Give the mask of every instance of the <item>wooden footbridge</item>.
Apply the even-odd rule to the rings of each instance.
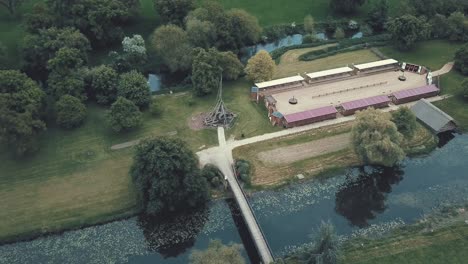
[[[210,149],[209,153],[204,151],[200,159],[203,163],[210,163],[218,167],[223,174],[231,189],[235,199],[238,204],[244,220],[261,259],[263,264],[268,264],[274,261],[273,254],[263,233],[260,227],[250,204],[247,199],[245,194],[239,183],[237,178],[235,175],[235,168],[233,165],[232,148],[227,147],[225,139],[224,128],[222,127],[218,127],[218,133],[219,147]]]

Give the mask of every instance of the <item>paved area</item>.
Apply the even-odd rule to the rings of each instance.
[[[330,105],[338,105],[344,102],[380,95],[388,95],[394,92],[422,86],[426,85],[425,75],[421,75],[413,73],[405,73],[407,80],[403,82],[398,80],[401,72],[391,71],[333,82],[310,86],[304,88],[291,91],[277,93],[272,95],[277,101],[276,107],[278,111],[284,115],[299,112]],[[294,96],[298,100],[298,104],[294,105],[289,104],[288,100]]]
[[[350,146],[351,134],[347,133],[311,141],[307,143],[298,144],[266,151],[262,151],[256,155],[263,163],[272,165],[285,164],[290,164],[294,162],[318,156],[342,150]]]
[[[442,68],[438,70],[433,72],[433,76],[435,77],[436,76],[445,74],[451,71],[454,65],[454,62],[450,62],[446,64],[442,67]]]

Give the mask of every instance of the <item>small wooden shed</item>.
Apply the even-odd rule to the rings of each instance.
[[[418,120],[419,120],[432,130],[434,133],[438,134],[443,132],[455,130],[457,126],[454,119],[450,116],[441,110],[425,99],[420,99],[416,104],[411,107],[411,111],[415,114]]]

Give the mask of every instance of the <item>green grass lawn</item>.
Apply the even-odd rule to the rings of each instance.
[[[38,153],[28,158],[20,159],[14,157],[4,148],[0,148],[0,158],[2,162],[0,169],[0,220],[0,240],[74,227],[100,222],[125,216],[136,212],[134,187],[128,174],[133,152],[131,148],[114,151],[109,150],[112,145],[151,136],[167,136],[183,138],[195,152],[204,145],[208,147],[217,144],[217,133],[215,129],[196,131],[190,129],[188,123],[193,115],[208,111],[215,104],[215,95],[204,98],[196,98],[193,106],[189,106],[190,93],[157,96],[163,110],[161,117],[155,118],[145,113],[143,126],[131,132],[116,134],[108,129],[105,124],[105,108],[90,104],[88,117],[84,125],[76,130],[68,131],[51,126],[41,138],[41,148]],[[228,107],[238,114],[236,125],[227,133],[238,138],[242,132],[248,137],[278,130],[268,123],[264,107],[249,101],[249,83],[243,79],[235,82],[227,83],[224,88],[224,98]]]
[[[453,57],[457,49],[462,46],[462,43],[457,43],[451,42],[444,40],[431,40],[418,43],[412,50],[403,52],[391,46],[380,48],[383,53],[389,57],[401,61],[409,62],[419,64],[427,67],[434,71],[440,69],[444,64],[448,62],[453,61]]]
[[[434,104],[453,117],[456,121],[462,131],[468,131],[468,99],[462,96],[461,83],[465,77],[455,71],[453,71],[441,77],[441,88],[443,94],[449,94],[454,95],[447,99],[434,103]]]
[[[401,263],[422,264],[465,264],[468,258],[468,226],[462,222],[449,227],[431,232],[422,233],[414,231],[400,234],[396,234],[384,239],[378,240],[359,241],[345,249],[344,258],[340,263],[367,264],[372,264],[376,263],[383,264],[397,264]]]

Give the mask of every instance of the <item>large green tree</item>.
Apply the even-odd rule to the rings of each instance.
[[[385,29],[385,25],[388,19],[388,11],[389,9],[388,0],[380,0],[375,4],[369,12],[366,19],[366,23],[370,25],[375,32],[380,32],[384,30]]]
[[[331,0],[330,3],[331,8],[337,13],[350,14],[354,13],[357,9],[359,7],[365,3],[365,0]]]
[[[151,98],[149,87],[146,78],[140,73],[134,70],[127,73],[122,74],[119,79],[117,91],[117,95],[125,98],[131,101],[140,108],[145,108],[149,105]]]
[[[212,22],[208,21],[203,21],[196,18],[191,18],[189,17],[186,22],[186,30],[190,43],[195,47],[199,47],[207,49],[211,47],[215,44],[217,37],[216,27]]]
[[[269,53],[263,50],[261,50],[255,55],[251,58],[248,61],[245,71],[250,80],[257,82],[262,82],[271,80],[273,76],[276,66],[275,62],[272,59]]]
[[[110,109],[107,114],[106,118],[109,125],[114,131],[118,132],[131,129],[137,127],[141,125],[142,119],[142,115],[140,111],[136,105],[131,101],[122,97],[118,97],[116,101],[111,105]]]
[[[193,264],[244,264],[245,261],[240,252],[242,245],[238,244],[223,245],[220,240],[212,240],[209,244],[207,249],[203,251],[195,250],[191,253],[190,258],[190,263]]]
[[[372,108],[356,113],[356,121],[352,129],[352,147],[361,160],[365,163],[385,166],[390,167],[402,160],[406,156],[401,146],[403,137],[398,131],[396,126],[391,120],[390,114]]]
[[[45,123],[40,119],[45,107],[45,94],[34,81],[21,72],[13,70],[0,70],[0,141],[7,142],[5,143],[14,148],[17,154],[22,154],[33,151],[37,149],[37,135],[46,129]]]
[[[173,24],[177,25],[182,26],[184,19],[187,15],[195,6],[195,0],[155,0],[154,3],[155,9],[159,15],[161,19],[163,24]]]
[[[105,46],[111,43],[121,40],[123,37],[123,32],[122,27],[135,12],[139,5],[139,1],[119,0],[47,0],[47,4],[56,21],[55,23],[60,26],[73,26],[77,28],[90,39],[94,46]]]
[[[464,75],[468,75],[468,44],[465,44],[465,45],[458,49],[455,54],[455,59],[454,68],[459,71]]]
[[[218,62],[222,70],[223,75],[223,79],[228,80],[237,80],[242,73],[244,68],[244,66],[240,61],[237,56],[237,55],[230,51],[225,51],[227,52],[219,52],[218,57]]]
[[[468,99],[468,78],[465,78],[462,83],[461,86],[463,97],[466,99]]]
[[[458,41],[463,40],[464,40],[465,34],[465,27],[466,29],[465,22],[465,17],[463,13],[458,11],[453,13],[448,17],[447,21],[450,34],[450,40]]]
[[[24,68],[28,75],[36,79],[40,79],[44,81],[47,77],[48,72],[47,67],[49,60],[54,58],[58,50],[64,48],[71,48],[76,49],[80,52],[80,57],[85,64],[87,61],[87,53],[90,49],[90,44],[87,38],[77,30],[73,28],[64,28],[60,29],[53,27],[51,28],[39,30],[39,34],[30,34],[25,37],[23,46]]]
[[[417,120],[415,114],[407,107],[401,107],[397,110],[391,113],[392,117],[392,121],[394,122],[397,127],[398,131],[408,139],[412,138],[417,128]]]
[[[438,14],[436,14],[436,15],[432,17],[430,21],[431,27],[431,35],[435,38],[439,38],[443,39],[448,37],[451,33],[451,29],[449,23],[447,19],[444,15]]]
[[[390,33],[398,48],[402,50],[408,50],[412,48],[417,41],[425,39],[429,37],[431,28],[430,24],[423,18],[418,18],[414,16],[410,15],[403,15],[403,16],[389,20],[387,28]]]
[[[195,54],[192,67],[192,85],[194,90],[197,95],[201,96],[212,93],[218,89],[221,80],[221,76],[222,70],[218,63],[218,52],[214,49],[210,49],[207,51],[203,49],[199,48],[194,51]]]
[[[112,103],[116,100],[117,96],[117,92],[118,76],[117,72],[112,68],[108,66],[104,65],[100,65],[91,69],[87,74],[88,88],[88,96],[96,99],[97,103],[102,104],[108,104]]]
[[[165,212],[174,213],[198,207],[205,204],[209,197],[209,188],[206,179],[201,176],[196,156],[182,140],[163,137],[159,137],[142,141],[137,147],[130,173],[140,195],[141,207],[146,214],[152,215]]]
[[[177,26],[173,25],[164,25],[157,28],[154,33],[152,39],[152,44],[156,51],[162,59],[165,65],[173,72],[181,70],[188,70],[190,67],[192,61],[191,56],[191,46],[188,39],[187,33],[181,28]]]
[[[40,32],[38,31],[53,27],[55,22],[55,18],[51,13],[44,2],[39,2],[33,5],[32,12],[28,13],[24,15],[25,19],[24,24],[27,32],[36,34]]]
[[[25,0],[0,0],[0,6],[2,6],[7,9],[10,13],[11,14],[15,14],[17,9],[19,8],[24,1]]]
[[[71,129],[80,126],[86,118],[86,106],[77,98],[70,95],[64,95],[57,101],[56,106],[57,119],[56,120],[57,124],[64,128]]]

